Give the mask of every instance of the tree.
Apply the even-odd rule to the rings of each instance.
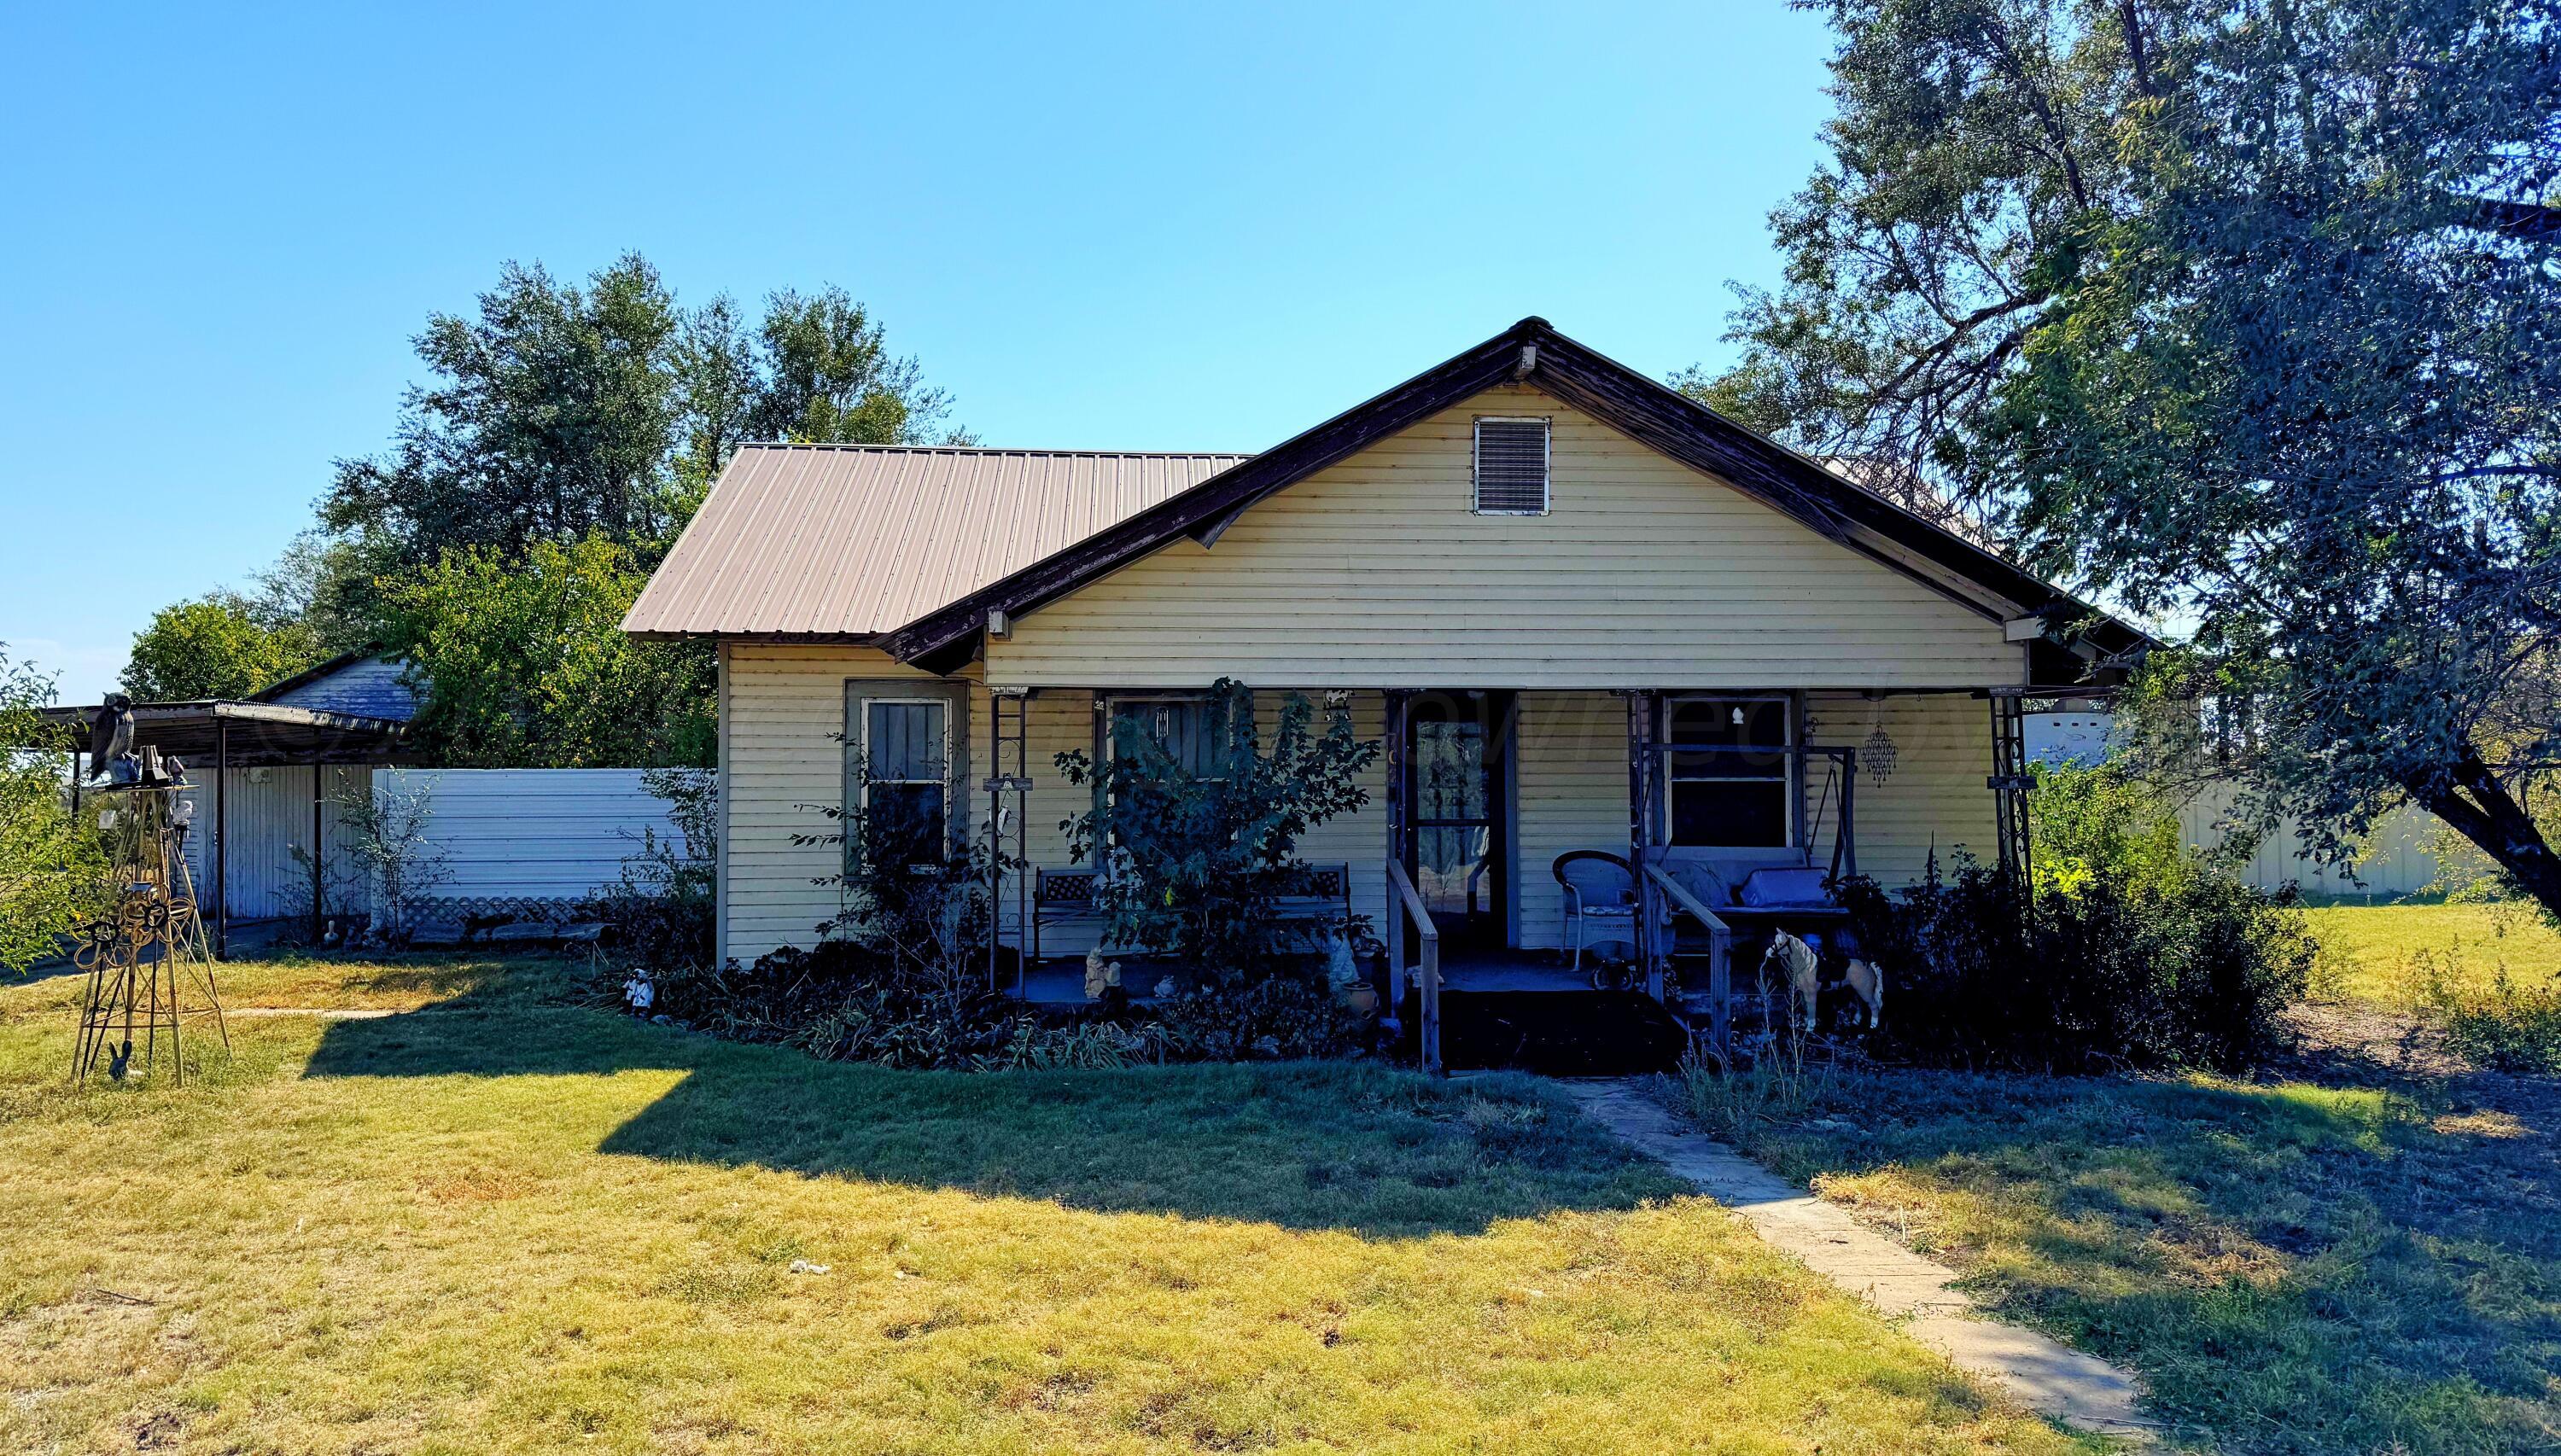
[[[67,794],[75,731],[50,726],[36,716],[55,699],[53,681],[24,662],[12,662],[0,644],[0,742],[11,746],[0,754],[0,967],[14,972],[59,949],[60,939],[95,914],[106,867],[97,835],[71,815]]]
[[[1351,936],[1365,925],[1331,921],[1292,927],[1280,901],[1313,892],[1315,870],[1295,859],[1296,844],[1307,831],[1367,802],[1360,778],[1381,752],[1380,742],[1356,736],[1347,709],[1327,709],[1321,728],[1306,697],[1285,697],[1268,749],[1257,730],[1253,696],[1242,684],[1222,678],[1210,691],[1207,760],[1192,766],[1134,718],[1114,722],[1110,755],[1100,765],[1081,749],[1057,753],[1055,763],[1071,785],[1096,785],[1095,807],[1062,823],[1075,859],[1109,867],[1094,892],[1108,941],[1164,953],[1226,991],[1243,991],[1335,934]]]
[[[601,767],[709,765],[715,753],[717,725],[713,657],[704,643],[636,643],[618,625],[648,576],[631,550],[598,534],[565,544],[536,540],[518,557],[484,546],[449,552],[433,566],[384,582],[382,645],[407,661],[425,701],[415,729],[443,762],[457,766]]]
[[[248,696],[326,658],[317,635],[300,619],[280,616],[258,601],[231,591],[218,591],[160,609],[136,637],[122,679],[123,690],[140,702],[179,702]]]
[[[645,259],[633,253],[595,273],[584,287],[559,282],[539,265],[507,264],[472,316],[433,314],[415,347],[435,381],[408,392],[394,449],[385,458],[342,460],[320,508],[323,525],[341,539],[365,544],[385,570],[426,568],[447,549],[481,547],[514,558],[539,541],[565,545],[593,534],[656,560],[738,444],[751,438],[896,443],[934,438],[949,401],[924,386],[915,360],[889,354],[881,326],[840,288],[772,294],[760,327],[752,330],[726,295],[688,313]]]
[[[343,460],[321,505],[322,522],[334,532],[377,536],[395,547],[404,565],[424,567],[449,548],[485,547],[515,556],[537,541],[571,542],[596,531],[623,544],[664,534],[670,524],[664,468],[678,404],[670,358],[682,323],[673,297],[647,262],[633,253],[597,272],[585,289],[555,281],[541,266],[505,265],[497,287],[479,297],[476,319],[435,313],[414,344],[437,383],[409,391],[394,452],[384,460]]]
[[[2415,799],[2478,846],[2548,908],[2561,909],[2561,865],[2525,808],[2561,768],[2561,211],[2550,205],[2561,174],[2561,7],[2552,0],[1818,0],[1837,29],[1829,163],[1772,218],[1788,268],[1779,294],[1747,294],[1731,333],[1745,351],[1736,370],[1686,387],[1808,449],[1859,461],[1861,477],[1893,496],[1960,499],[1988,515],[2028,562],[2130,607],[2196,623],[2192,643],[2151,663],[2135,701],[2156,750],[2215,750],[2253,781],[2266,814],[2295,814],[2335,857],[2395,802]]]

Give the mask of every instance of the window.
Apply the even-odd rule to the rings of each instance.
[[[1111,709],[1113,730],[1112,749],[1116,752],[1124,734],[1140,735],[1165,750],[1184,771],[1197,778],[1222,777],[1226,743],[1221,706],[1205,699],[1114,700]]]
[[[1535,417],[1480,417],[1475,420],[1474,465],[1474,512],[1487,515],[1544,515],[1550,509],[1550,432],[1548,419]]]
[[[868,698],[861,700],[861,803],[864,832],[875,846],[905,841],[919,861],[940,859],[948,836],[948,772],[949,758],[948,704],[939,700]]]
[[[1792,842],[1791,786],[1793,782],[1791,704],[1777,698],[1692,698],[1672,701],[1664,707],[1666,742],[1699,748],[1699,752],[1667,752],[1669,840],[1672,845],[1735,848],[1784,848]]]

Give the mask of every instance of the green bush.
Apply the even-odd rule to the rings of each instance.
[[[2257,891],[2181,845],[2174,821],[2142,789],[2114,768],[2044,770],[2035,794],[2035,884],[1960,857],[1945,875],[1934,857],[1924,883],[1895,892],[1860,879],[1841,887],[1861,953],[1884,969],[1889,1012],[1879,1050],[1898,1058],[1927,1064],[2084,1072],[2130,1067],[2208,1067],[2231,1074],[2256,1065],[2280,1045],[2276,1016],[2305,992],[2315,949],[2292,895]]]
[[[2472,974],[2459,947],[2441,955],[2424,950],[2414,953],[2405,969],[2406,1000],[2413,1013],[2442,1032],[2450,1049],[2474,1061],[2508,1071],[2546,1075],[2561,1074],[2561,985],[2547,976],[2541,985],[2519,983],[2500,962],[2485,980]]]

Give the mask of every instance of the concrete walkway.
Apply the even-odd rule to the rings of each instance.
[[[1842,1209],[1812,1197],[1678,1118],[1632,1080],[1597,1079],[1562,1083],[1588,1116],[1742,1216],[1766,1240],[1802,1261],[1814,1272],[1861,1297],[1961,1368],[1995,1382],[2029,1407],[2086,1431],[2141,1442],[2152,1440],[2160,1427],[2137,1410],[2138,1385],[2132,1373],[2020,1327],[1973,1316],[1973,1301],[1954,1286],[1957,1273],[1859,1224]]]
[[[399,1010],[371,1008],[300,1008],[278,1007],[241,1007],[224,1009],[227,1019],[310,1018],[334,1021],[347,1021],[381,1019],[407,1014]]]

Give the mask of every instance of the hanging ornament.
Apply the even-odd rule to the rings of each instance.
[[[1894,773],[1898,752],[1895,743],[1882,725],[1882,697],[1875,698],[1871,733],[1862,743],[1858,752],[1859,765],[1868,774],[1875,785],[1880,786]]]

